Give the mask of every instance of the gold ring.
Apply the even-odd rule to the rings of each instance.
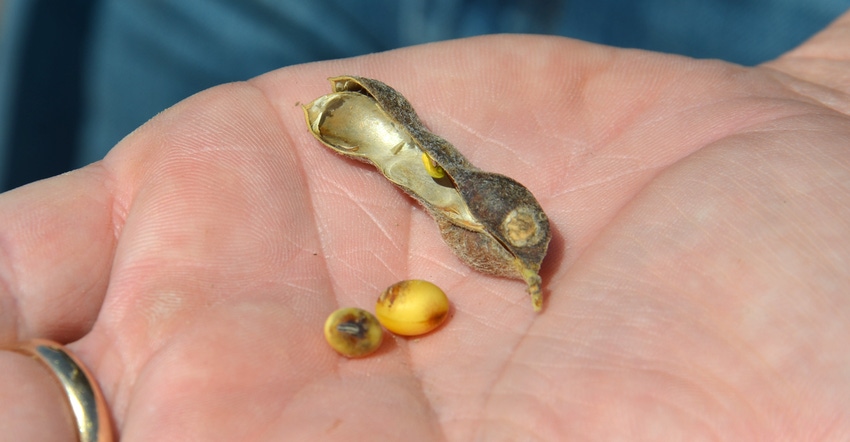
[[[108,408],[98,385],[81,361],[62,345],[52,341],[41,339],[34,339],[20,344],[16,350],[37,360],[51,371],[59,382],[65,393],[74,416],[78,432],[78,438],[80,442],[111,442],[113,438]]]

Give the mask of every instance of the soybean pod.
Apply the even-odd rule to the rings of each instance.
[[[426,129],[408,101],[393,88],[377,80],[353,76],[330,77],[333,92],[318,98],[304,107],[309,130],[317,139],[337,153],[373,164],[384,176],[422,204],[435,220],[445,241],[460,259],[475,269],[489,274],[525,280],[535,312],[541,310],[543,301],[539,271],[551,238],[548,218],[531,192],[518,182],[506,176],[481,170],[472,165],[453,145]]]

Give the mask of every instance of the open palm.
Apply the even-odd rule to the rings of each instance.
[[[0,196],[3,289],[0,335],[6,343],[40,336],[70,343],[102,385],[122,440],[466,440],[665,439],[773,440],[850,437],[850,293],[850,105],[846,50],[832,51],[847,25],[840,22],[812,42],[768,66],[745,68],[718,62],[607,48],[559,38],[498,36],[434,44],[353,59],[304,65],[275,71],[245,83],[220,86],[184,100],[128,136],[102,162]],[[325,78],[345,73],[380,79],[406,95],[431,130],[449,140],[478,167],[513,177],[531,189],[549,215],[555,236],[542,270],[545,301],[543,313],[535,314],[521,282],[478,274],[453,256],[426,212],[371,167],[334,154],[308,133],[300,105],[330,91]],[[340,305],[373,309],[378,294],[394,281],[425,278],[441,286],[453,302],[452,317],[438,331],[417,339],[390,337],[376,355],[354,361],[338,356],[323,342],[322,323]]]

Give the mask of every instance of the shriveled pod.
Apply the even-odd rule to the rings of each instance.
[[[392,285],[381,294],[376,305],[376,315],[381,324],[388,330],[396,334],[408,336],[415,336],[425,334],[439,327],[448,316],[450,305],[447,297],[441,289],[432,283],[424,280],[405,280]]]
[[[326,340],[331,347],[339,353],[347,357],[354,358],[366,356],[374,352],[380,347],[383,337],[383,331],[379,322],[370,312],[357,308],[343,308],[333,312],[327,319],[324,325],[324,332]]]
[[[449,143],[426,129],[407,100],[392,88],[377,80],[351,76],[330,78],[334,92],[318,98],[304,107],[309,129],[316,138],[336,152],[375,165],[384,176],[420,202],[437,222],[444,240],[463,261],[479,271],[525,280],[535,311],[542,309],[541,279],[538,273],[551,237],[548,218],[530,191],[513,179],[502,175],[483,171],[475,167]]]

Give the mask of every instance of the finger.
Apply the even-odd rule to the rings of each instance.
[[[850,24],[850,9],[826,28],[786,55],[803,60],[807,58],[819,60],[845,61],[850,59],[850,49],[848,47]]]
[[[0,272],[0,342],[9,343],[33,337],[49,338],[64,342],[76,340],[90,328],[100,309],[108,279],[116,233],[109,177],[98,164],[83,169],[22,187],[0,195]]]
[[[850,101],[846,98],[850,90],[850,83],[846,75],[846,65],[850,57],[850,11],[848,11],[828,27],[799,46],[779,58],[763,65],[782,73],[776,77],[791,90],[817,101],[822,104],[845,114],[850,114]]]
[[[0,378],[0,390],[5,403],[0,409],[0,432],[5,440],[32,441],[42,440],[61,441],[77,441],[77,432],[68,401],[58,383],[47,369],[32,358],[11,351],[0,351],[0,370],[3,374]]]

